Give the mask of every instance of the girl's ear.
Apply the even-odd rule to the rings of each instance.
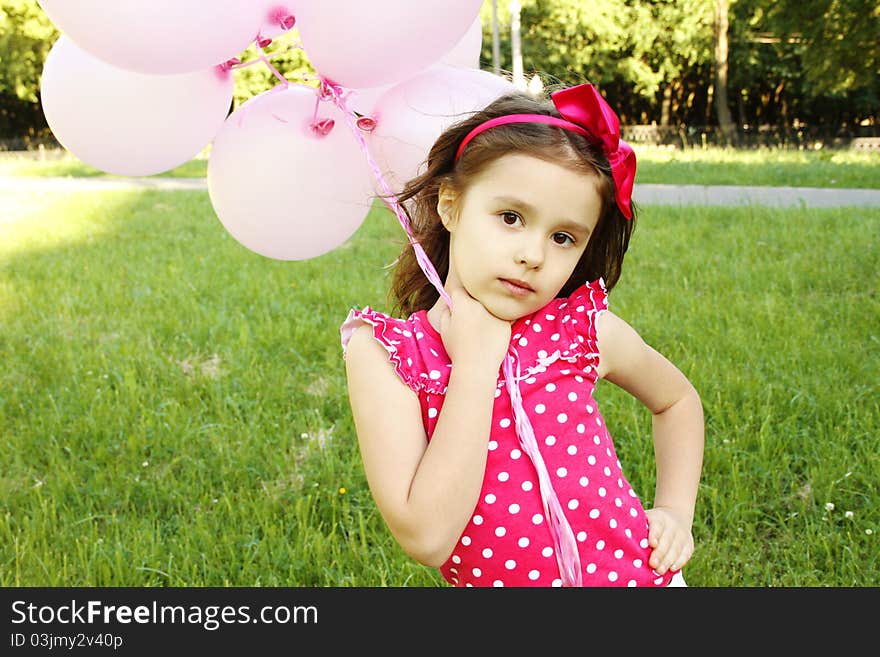
[[[441,185],[439,189],[438,196],[437,212],[445,228],[449,231],[452,227],[454,222],[456,202],[457,196],[451,188],[447,185]]]

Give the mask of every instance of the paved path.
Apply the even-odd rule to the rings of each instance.
[[[633,195],[635,202],[646,205],[758,205],[778,207],[836,207],[845,206],[880,207],[880,189],[846,189],[794,187],[723,186],[647,184],[635,184]],[[0,177],[0,195],[13,194],[38,194],[49,190],[68,191],[101,191],[119,189],[207,190],[205,178],[184,178],[154,177],[140,178]]]

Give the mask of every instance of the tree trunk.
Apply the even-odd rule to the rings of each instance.
[[[729,49],[728,40],[729,0],[715,0],[715,89],[714,100],[718,122],[725,140],[727,144],[736,145],[737,138],[736,128],[732,120],[728,102],[728,55]]]
[[[497,0],[492,0],[492,36],[493,66],[495,75],[500,75],[501,69],[500,52],[499,28],[497,6]]]
[[[519,0],[510,0],[509,6],[511,14],[511,37],[512,59],[513,82],[516,87],[522,91],[527,90],[527,85],[524,74],[520,38],[520,12],[521,8]]]

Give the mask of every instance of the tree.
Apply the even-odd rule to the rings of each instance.
[[[715,66],[714,103],[718,122],[727,143],[736,144],[736,131],[731,115],[728,102],[728,38],[729,0],[715,0]]]

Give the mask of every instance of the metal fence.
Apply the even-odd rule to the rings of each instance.
[[[860,126],[856,129],[832,129],[825,127],[797,127],[758,126],[754,127],[737,127],[735,146],[739,148],[757,148],[762,147],[807,150],[822,148],[833,148],[880,152],[880,126]],[[621,125],[621,137],[632,144],[648,144],[682,149],[701,148],[731,145],[718,126],[663,126],[649,123],[649,125]],[[51,134],[37,138],[0,139],[0,152],[26,152],[38,157],[49,159],[63,155],[63,148]]]

